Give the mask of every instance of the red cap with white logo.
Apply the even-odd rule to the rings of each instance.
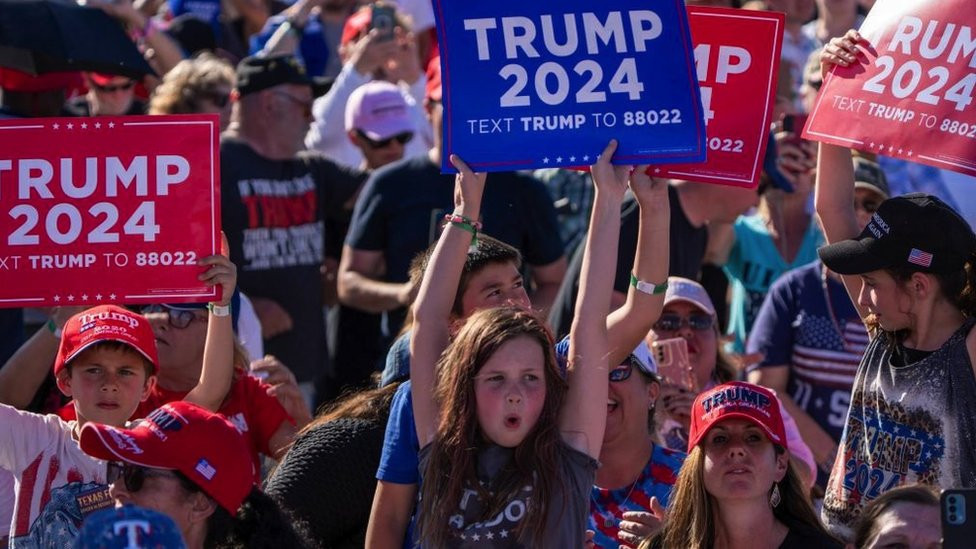
[[[127,429],[89,422],[81,429],[80,446],[84,452],[94,457],[110,461],[119,461],[144,467],[179,471],[234,516],[254,485],[254,465],[247,442],[235,426],[221,415],[185,401],[176,401],[164,405],[151,413],[135,427]]]
[[[749,383],[735,381],[720,385],[699,394],[693,404],[688,446],[689,452],[698,444],[711,427],[722,421],[733,418],[743,419],[751,422],[763,430],[771,442],[788,450],[786,432],[778,397],[767,388]]]
[[[54,374],[57,375],[66,365],[83,351],[94,344],[105,341],[116,341],[127,345],[146,358],[153,366],[153,374],[158,373],[158,360],[154,334],[148,320],[143,316],[116,305],[103,305],[88,309],[71,317],[64,326],[57,356],[54,365]]]

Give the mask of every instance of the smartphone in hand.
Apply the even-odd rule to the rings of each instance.
[[[670,339],[658,340],[651,343],[651,350],[658,367],[658,372],[662,378],[683,389],[696,393],[698,392],[694,374],[688,357],[687,344],[686,340],[682,338],[672,338]]]
[[[370,30],[377,29],[379,35],[377,40],[384,41],[388,41],[394,39],[394,30],[396,25],[395,12],[395,8],[389,5],[373,3],[371,6],[371,13]]]

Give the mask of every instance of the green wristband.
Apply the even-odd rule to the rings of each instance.
[[[643,281],[637,278],[635,274],[631,272],[630,277],[630,285],[640,292],[650,295],[659,295],[665,293],[668,287],[667,281],[661,284],[656,284]]]

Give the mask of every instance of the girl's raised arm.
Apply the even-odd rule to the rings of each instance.
[[[609,163],[617,145],[616,141],[611,141],[591,169],[596,191],[583,257],[578,298],[570,336],[568,375],[569,388],[566,401],[560,413],[560,430],[564,441],[575,449],[597,459],[601,449],[606,420],[606,403],[608,395],[608,342],[606,320],[609,310],[615,269],[620,227],[620,210],[632,166],[614,166]]]
[[[451,161],[459,171],[455,185],[455,208],[450,221],[445,227],[425,270],[414,308],[414,321],[410,343],[411,367],[411,392],[413,400],[414,419],[421,449],[432,441],[437,429],[439,413],[434,400],[437,361],[450,342],[450,315],[469,247],[479,218],[481,200],[486,178],[484,173],[475,174],[458,156],[452,154]]]

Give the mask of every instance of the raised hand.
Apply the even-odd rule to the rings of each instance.
[[[843,36],[833,38],[823,49],[820,54],[821,70],[822,79],[826,80],[827,75],[833,65],[838,65],[844,67],[848,67],[855,63],[862,63],[867,61],[862,52],[856,47],[860,43],[868,43],[857,30],[851,29]]]
[[[612,165],[611,160],[619,143],[613,138],[605,148],[598,158],[597,162],[589,168],[598,193],[610,193],[612,197],[622,198],[627,189],[633,165]]]

